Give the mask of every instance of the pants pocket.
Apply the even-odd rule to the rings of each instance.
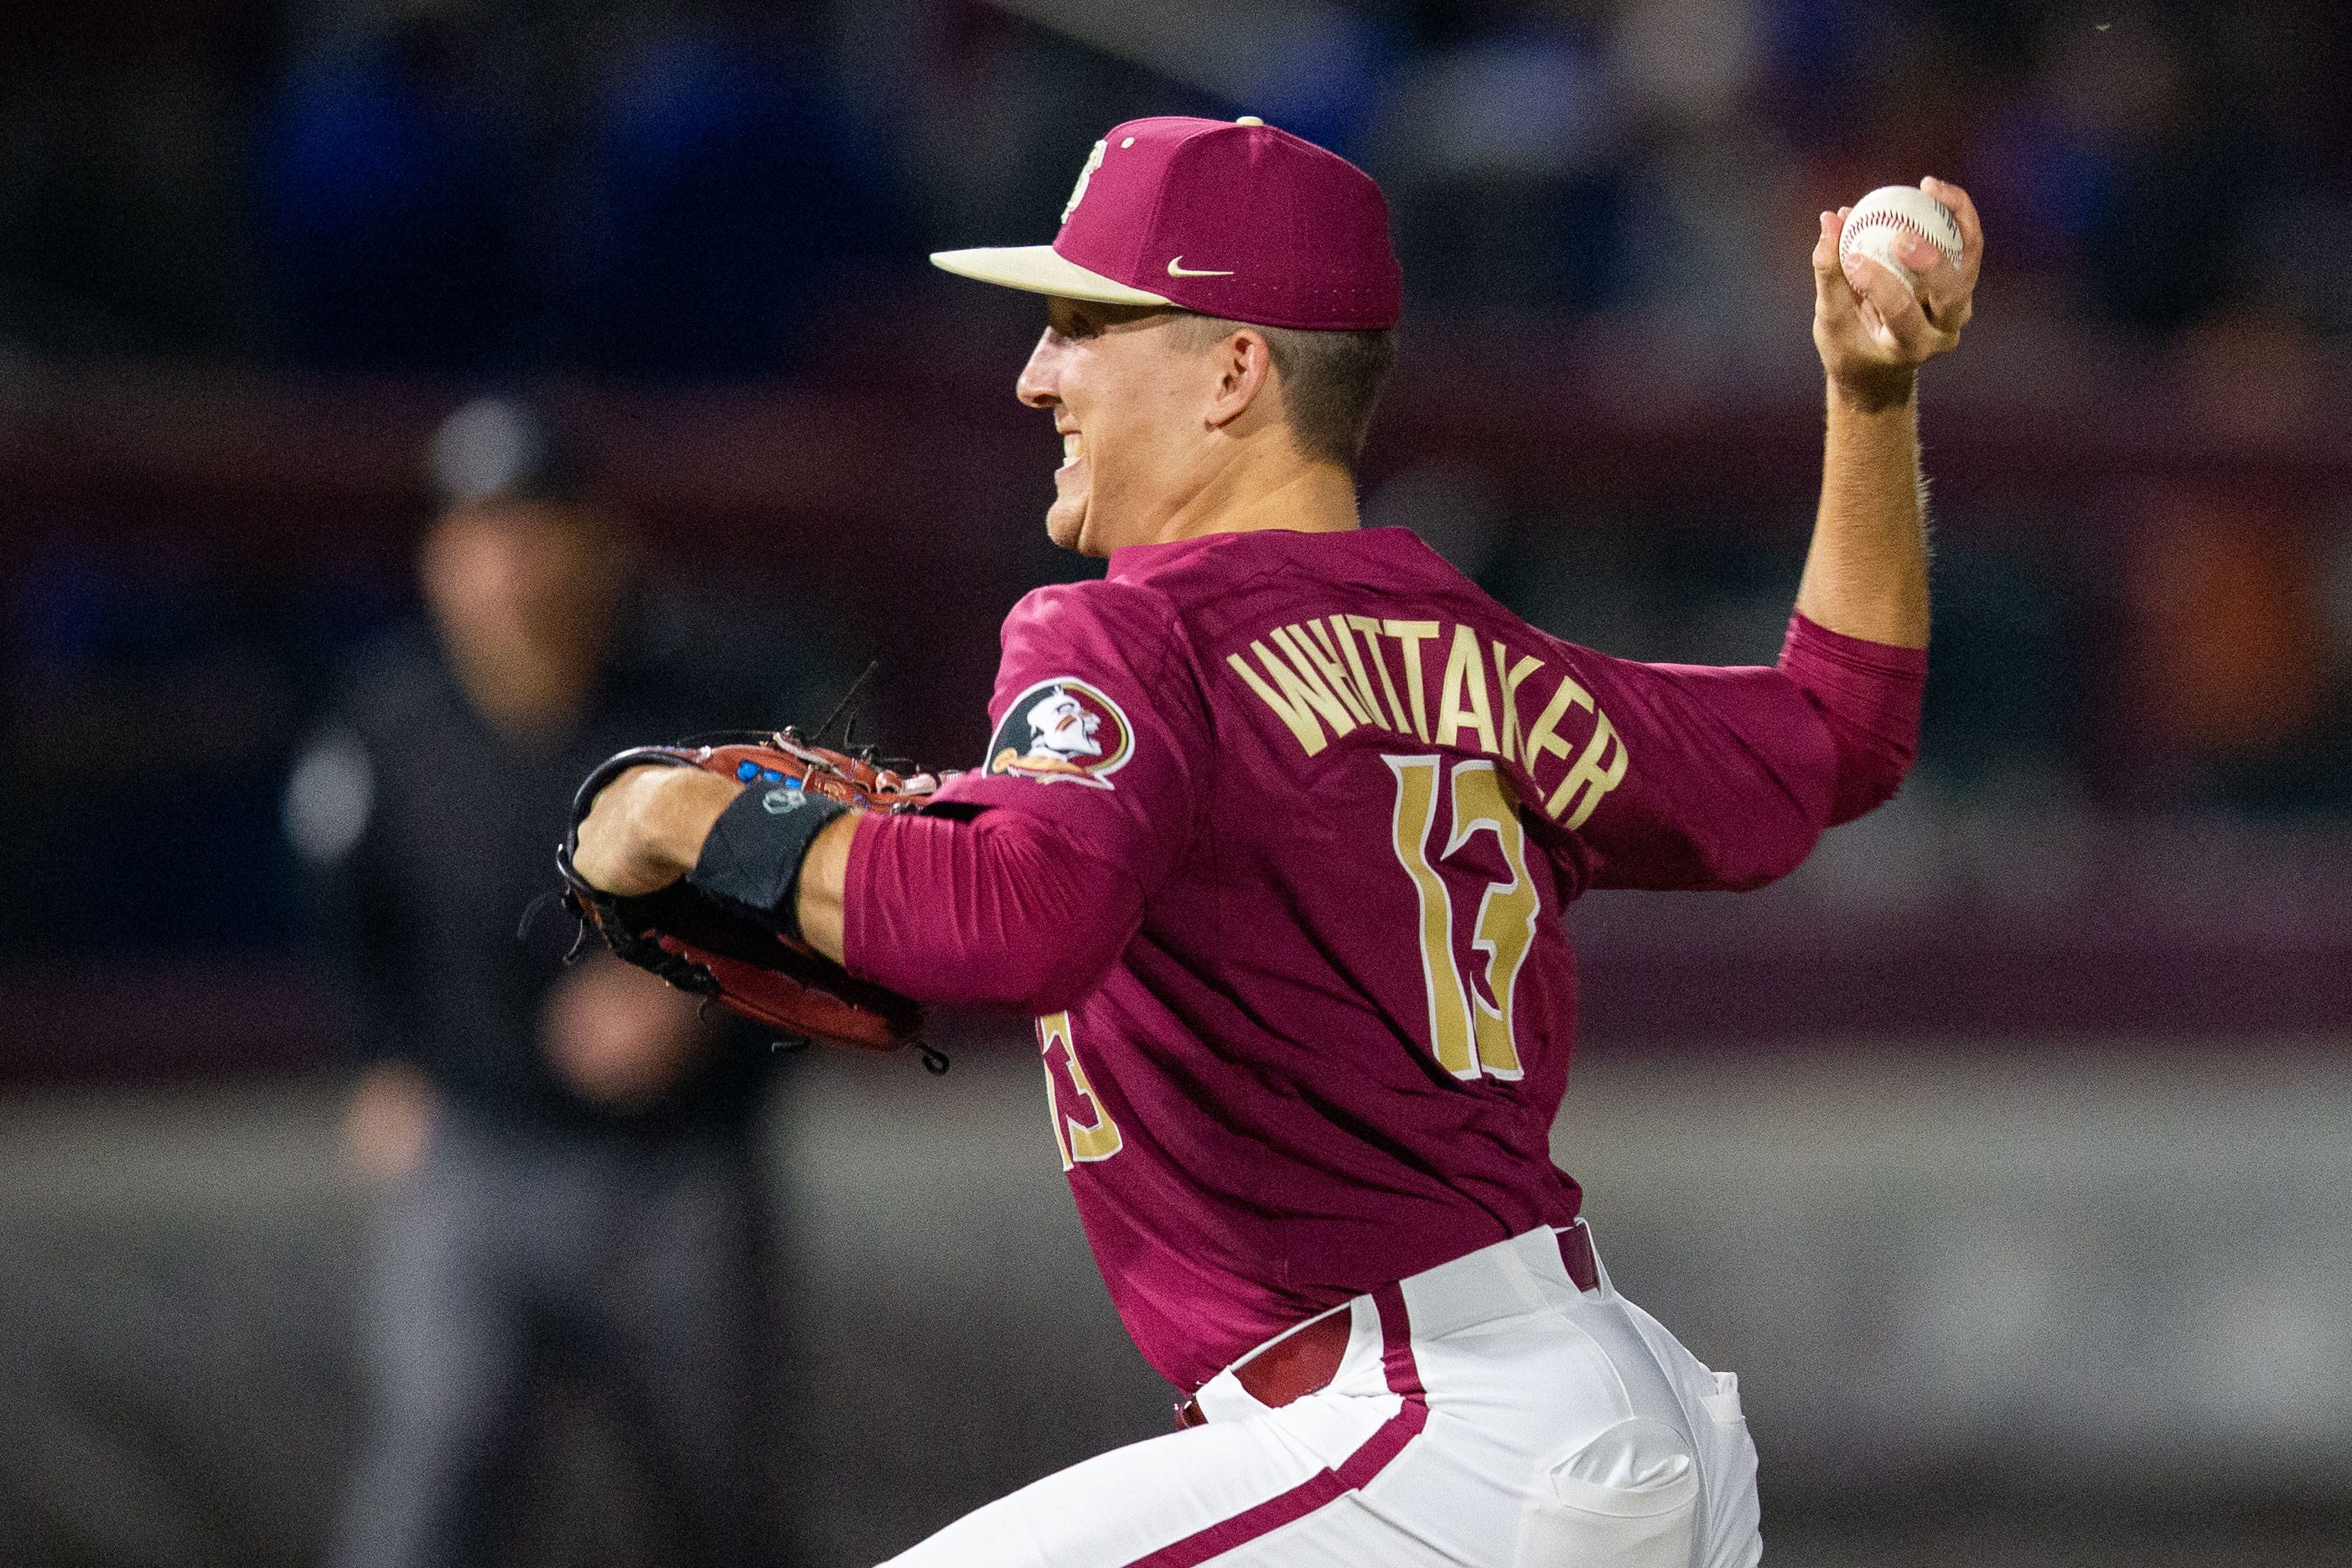
[[[1689,1568],[1693,1557],[1700,1490],[1697,1463],[1682,1434],[1665,1423],[1635,1417],[1617,1424],[1549,1467],[1539,1478],[1522,1522],[1515,1568]]]

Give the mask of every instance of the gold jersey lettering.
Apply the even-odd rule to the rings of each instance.
[[[1362,635],[1370,657],[1371,667],[1378,673],[1381,686],[1393,716],[1393,724],[1387,726],[1401,735],[1409,731],[1409,722],[1382,652],[1382,623],[1378,618],[1352,613],[1345,617],[1348,625]]]
[[[1510,651],[1497,640],[1493,644],[1496,674],[1500,695],[1500,741],[1498,751],[1505,758],[1515,759],[1520,756],[1521,729],[1516,704],[1516,692],[1527,678],[1541,666],[1541,661],[1531,655],[1521,655],[1515,666],[1510,662]]]
[[[1606,794],[1622,783],[1630,763],[1626,747],[1589,692],[1570,675],[1565,675],[1528,736],[1522,764],[1532,778],[1547,755],[1569,758],[1574,751],[1573,744],[1560,735],[1558,727],[1570,706],[1581,707],[1593,715],[1593,733],[1546,801],[1545,811],[1570,830],[1582,826]]]
[[[1557,726],[1571,705],[1598,713],[1592,697],[1571,674],[1564,674],[1550,701],[1542,711],[1534,727],[1528,733],[1521,762],[1531,778],[1547,754],[1567,758],[1571,753],[1570,744],[1559,736]]]
[[[1513,877],[1509,883],[1489,883],[1481,894],[1471,946],[1487,956],[1487,996],[1467,988],[1480,1069],[1499,1079],[1518,1079],[1525,1074],[1515,1043],[1512,1010],[1517,979],[1534,938],[1541,904],[1526,859],[1524,831],[1510,785],[1491,762],[1465,761],[1456,764],[1453,776],[1453,826],[1443,854],[1449,859],[1478,831],[1493,831]]]
[[[1369,676],[1355,639],[1349,629],[1349,618],[1335,613],[1328,618],[1332,635],[1349,667],[1352,681],[1371,716],[1369,722],[1378,727],[1391,727],[1390,719]],[[1402,730],[1401,720],[1394,727]],[[1376,646],[1373,658],[1379,659]]]
[[[1435,743],[1442,746],[1457,746],[1465,730],[1475,730],[1481,752],[1491,755],[1497,751],[1496,735],[1476,632],[1468,624],[1457,624],[1442,680]]]
[[[1249,646],[1274,683],[1260,677],[1238,653],[1227,655],[1229,664],[1258,696],[1285,722],[1309,758],[1318,754],[1328,743],[1320,719],[1328,721],[1334,735],[1349,734],[1356,725],[1351,714],[1303,660],[1297,664],[1269,651],[1263,643],[1254,640]],[[1289,642],[1283,628],[1273,632],[1277,643]]]
[[[1470,999],[1454,955],[1452,902],[1444,877],[1429,859],[1428,840],[1437,821],[1438,789],[1444,759],[1435,755],[1423,757],[1383,756],[1383,760],[1396,778],[1397,792],[1392,813],[1392,846],[1398,860],[1412,880],[1418,901],[1419,944],[1423,969],[1431,1048],[1441,1067],[1457,1079],[1478,1076]]]
[[[1284,653],[1309,692],[1322,694],[1315,706],[1330,724],[1335,735],[1349,734],[1360,720],[1351,704],[1324,678],[1323,671],[1310,650],[1301,646],[1306,640],[1295,634],[1293,627],[1276,626],[1269,634],[1276,645]]]
[[[1105,1160],[1118,1153],[1124,1144],[1119,1131],[1097,1095],[1077,1057],[1069,1014],[1064,1011],[1039,1017],[1036,1026],[1045,1068],[1049,1113],[1064,1171],[1071,1170],[1076,1164]],[[1065,1079],[1072,1103],[1062,1103]]]
[[[1274,627],[1226,663],[1283,723],[1310,758],[1360,727],[1492,756],[1520,765],[1531,779],[1553,757],[1568,765],[1548,795],[1537,784],[1529,800],[1571,830],[1581,826],[1626,776],[1631,761],[1625,743],[1588,689],[1565,671],[1531,726],[1523,726],[1517,693],[1548,668],[1545,660],[1491,639],[1482,650],[1479,632],[1468,624],[1394,620],[1354,613],[1335,613]],[[1446,656],[1433,693],[1423,660],[1424,644],[1444,642]],[[1562,731],[1571,707],[1592,716],[1588,737]],[[1412,814],[1421,808],[1416,775],[1399,773]],[[1403,663],[1405,681],[1395,680],[1386,649],[1392,638]],[[1449,1067],[1455,1064],[1451,1026],[1436,1029]],[[1507,926],[1519,919],[1515,895],[1497,921]],[[1496,956],[1507,959],[1515,945],[1496,941]],[[1488,785],[1481,780],[1469,786],[1481,805]],[[1480,821],[1499,820],[1490,810],[1476,816]]]
[[[1430,734],[1426,717],[1425,687],[1420,644],[1437,636],[1441,629],[1439,622],[1388,620],[1381,623],[1385,632],[1401,643],[1410,701],[1412,732],[1416,738],[1427,742]]]
[[[1546,811],[1571,831],[1583,825],[1603,797],[1623,781],[1629,764],[1629,752],[1606,716],[1595,709],[1595,729],[1587,746],[1546,803]],[[1580,795],[1580,801],[1568,816],[1561,815]]]
[[[1376,705],[1369,703],[1358,691],[1322,622],[1311,618],[1288,629],[1297,645],[1331,689],[1339,695],[1359,723],[1379,727],[1382,720]]]
[[[1429,838],[1439,823],[1438,788],[1446,759],[1439,756],[1407,757],[1384,757],[1398,789],[1392,817],[1392,848],[1414,885],[1431,1049],[1440,1066],[1456,1078],[1520,1079],[1524,1072],[1513,1033],[1513,1002],[1517,980],[1537,928],[1541,896],[1527,861],[1524,830],[1510,787],[1491,760],[1465,758],[1452,767],[1452,822],[1437,862],[1431,859]],[[1477,831],[1493,831],[1510,875],[1508,882],[1487,882],[1480,894],[1470,946],[1486,956],[1486,996],[1466,981],[1454,955],[1453,895],[1444,866]]]

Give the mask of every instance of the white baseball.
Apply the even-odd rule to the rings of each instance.
[[[1963,250],[1961,235],[1950,210],[1918,188],[1892,184],[1871,192],[1851,208],[1838,240],[1840,256],[1862,256],[1884,267],[1916,295],[1916,277],[1895,254],[1895,246],[1905,236],[1920,236],[1936,244],[1955,265],[1960,261]]]

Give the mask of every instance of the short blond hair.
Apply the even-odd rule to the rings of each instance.
[[[1294,442],[1302,456],[1352,469],[1360,458],[1379,394],[1395,359],[1394,329],[1362,330],[1299,329],[1260,326],[1185,311],[1180,313],[1183,345],[1204,350],[1244,327],[1264,336],[1283,389],[1284,413]]]

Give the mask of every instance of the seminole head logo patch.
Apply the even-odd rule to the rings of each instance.
[[[1074,781],[1102,789],[1113,788],[1108,776],[1123,766],[1132,753],[1133,732],[1123,712],[1111,698],[1085,682],[1065,676],[1033,685],[1014,699],[994,733],[984,770],[987,774],[1025,777],[1042,782]]]

